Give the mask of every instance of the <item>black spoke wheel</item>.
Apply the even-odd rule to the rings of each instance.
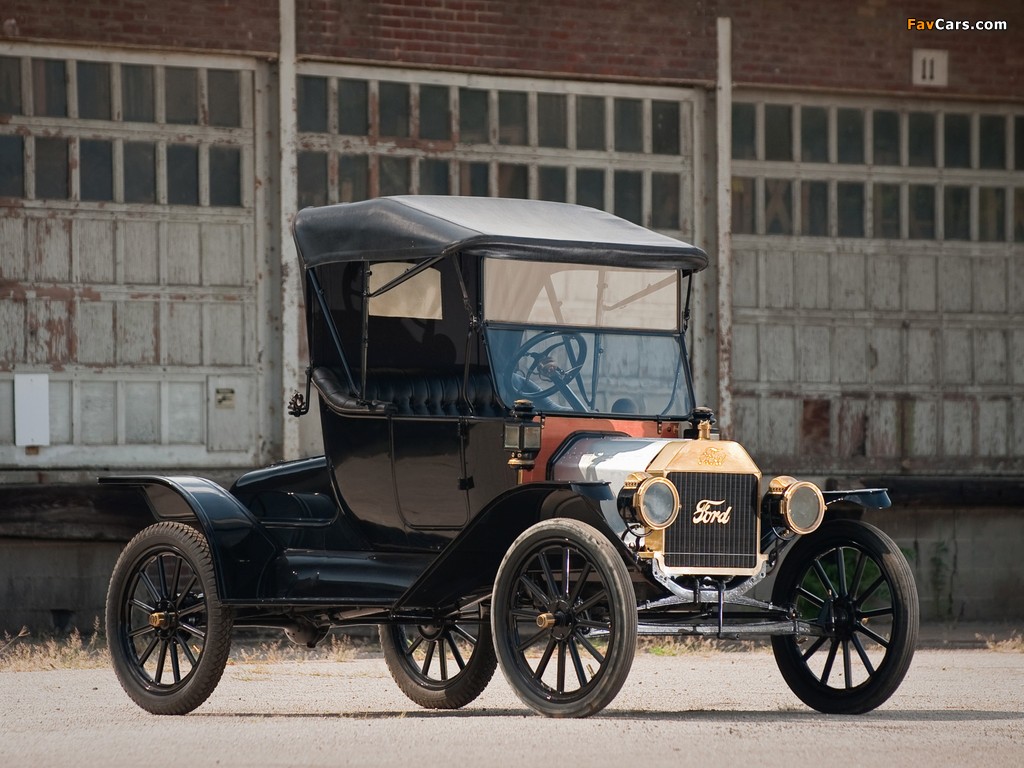
[[[162,522],[144,529],[126,545],[115,566],[109,587],[106,610],[106,627],[113,666],[124,691],[141,707],[154,714],[180,715],[192,711],[207,699],[221,678],[230,648],[232,618],[229,610],[219,602],[209,545],[201,532],[180,522]]]
[[[455,709],[467,705],[481,694],[493,676],[496,662],[489,623],[477,611],[471,616],[453,615],[429,624],[415,625],[381,625],[379,629],[384,659],[392,676],[402,691],[414,702],[422,707],[436,709]]]
[[[919,621],[918,598],[910,566],[893,540],[875,527],[858,521],[846,520],[826,523],[816,532],[797,540],[781,566],[773,590],[773,603],[794,607],[797,617],[822,629],[823,635],[816,637],[773,636],[772,646],[779,669],[790,688],[807,705],[824,713],[857,714],[872,710],[887,700],[900,684],[909,668],[917,641]]]
[[[636,648],[637,614],[635,595],[625,563],[612,544],[593,527],[574,520],[559,519],[540,522],[526,531],[511,545],[499,568],[493,594],[491,621],[499,664],[511,687],[525,704],[541,714],[554,717],[585,717],[600,711],[614,699],[628,675]]]

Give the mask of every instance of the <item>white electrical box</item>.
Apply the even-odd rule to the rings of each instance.
[[[50,436],[49,378],[47,374],[14,374],[15,446],[50,446]]]

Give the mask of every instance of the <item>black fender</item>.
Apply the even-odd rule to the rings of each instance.
[[[617,548],[627,565],[635,565],[635,558],[609,523],[609,515],[618,516],[615,499],[607,483],[542,482],[515,487],[497,496],[442,550],[431,564],[396,602],[392,609],[393,615],[417,615],[453,609],[462,598],[485,595],[492,587],[502,558],[517,537],[536,523],[552,518],[568,518],[587,523],[603,533]]]
[[[100,477],[99,483],[135,488],[141,491],[151,512],[156,520],[196,521],[209,542],[220,599],[225,602],[240,601],[250,602],[259,597],[260,583],[268,565],[277,551],[277,547],[245,506],[225,489],[210,480],[192,476],[131,475]]]

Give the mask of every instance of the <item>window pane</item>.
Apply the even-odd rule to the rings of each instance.
[[[595,96],[581,96],[576,98],[576,129],[577,149],[605,151],[606,145],[605,118],[605,98]]]
[[[467,143],[489,143],[489,100],[487,91],[464,88],[460,88],[459,95],[460,127],[460,141]]]
[[[23,142],[22,136],[0,135],[0,197],[24,197],[24,165]]]
[[[22,113],[20,60],[13,57],[0,57],[0,114],[17,115]]]
[[[36,199],[65,199],[69,198],[68,185],[68,143],[66,139],[58,138],[35,138],[36,166],[35,173]]]
[[[1016,188],[1014,191],[1014,223],[1013,225],[1015,242],[1024,242],[1024,188]]]
[[[792,184],[791,180],[773,179],[765,179],[765,230],[767,234],[775,234],[788,235],[793,234],[792,211]]]
[[[616,151],[627,152],[643,152],[643,123],[642,102],[638,99],[623,99],[619,98],[614,100],[614,144]]]
[[[209,150],[209,168],[210,206],[241,206],[241,152],[239,148],[223,146],[211,146]]]
[[[82,200],[93,201],[113,201],[113,168],[112,164],[113,146],[111,141],[89,140],[82,139],[80,143],[80,195]]]
[[[642,224],[642,187],[643,177],[640,171],[614,171],[614,214],[637,224]]]
[[[368,82],[361,80],[339,79],[338,84],[339,118],[339,133],[343,135],[362,136],[367,136],[369,131],[368,112]]]
[[[155,122],[154,97],[154,67],[137,65],[121,65],[122,87],[122,111],[123,119],[127,122]]]
[[[567,170],[563,167],[542,167],[538,168],[538,199],[559,202],[567,202]]]
[[[862,110],[845,108],[837,110],[837,128],[838,162],[846,164],[859,164],[864,162],[864,118]]]
[[[979,209],[978,213],[979,227],[979,241],[1002,241],[1006,240],[1005,225],[1005,190],[1001,188],[982,187],[979,191]]]
[[[315,132],[326,133],[328,129],[327,104],[327,79],[322,77],[299,76],[297,86],[297,118],[298,130],[304,132]]]
[[[675,155],[680,154],[680,108],[678,102],[658,101],[652,101],[652,152],[656,154]]]
[[[756,159],[755,105],[746,103],[734,103],[732,109],[732,155],[734,159]]]
[[[155,144],[150,142],[125,142],[123,150],[124,160],[123,178],[124,186],[124,201],[130,203],[156,203]]]
[[[450,194],[449,173],[449,164],[448,160],[426,159],[420,163],[420,180],[419,185],[421,194],[446,195]]]
[[[651,192],[652,200],[652,217],[651,224],[654,228],[676,230],[680,229],[680,175],[673,173],[662,173],[654,172],[651,180],[652,188]]]
[[[328,155],[324,152],[300,151],[297,158],[298,206],[299,210],[312,206],[322,206],[328,204],[328,172],[327,165]]]
[[[67,113],[66,86],[66,73],[64,60],[32,59],[33,68],[34,108],[36,116],[44,116],[65,117]]]
[[[355,202],[367,199],[369,195],[369,167],[368,156],[351,156],[341,155],[339,159],[339,202]]]
[[[936,124],[935,115],[931,113],[910,113],[908,127],[908,135],[909,165],[915,167],[935,167],[936,163]]]
[[[175,205],[189,205],[194,206],[199,204],[199,194],[198,147],[194,145],[172,145],[167,146],[167,196],[168,204]]]
[[[489,164],[485,162],[465,163],[460,163],[460,190],[462,195],[479,196],[484,197],[489,196]]]
[[[979,146],[980,154],[979,159],[981,169],[1006,169],[1006,121],[1003,116],[995,115],[981,115],[979,123]]]
[[[419,137],[424,139],[449,140],[451,131],[450,116],[449,89],[443,86],[420,85]]]
[[[969,188],[965,187],[945,186],[944,191],[944,240],[968,240],[970,236],[970,203]]]
[[[947,114],[944,121],[945,135],[945,147],[944,152],[945,166],[951,168],[970,168],[970,119],[969,115],[953,114]]]
[[[895,239],[900,237],[900,195],[899,186],[894,184],[875,184],[873,191],[874,203],[873,208],[874,228],[873,237]]]
[[[192,125],[198,123],[198,93],[197,70],[190,68],[167,67],[165,71],[165,108],[166,122],[172,124],[185,124]]]
[[[824,181],[806,181],[801,183],[801,203],[802,225],[803,234],[813,236],[828,236],[828,184]]]
[[[839,182],[837,186],[837,198],[838,236],[843,237],[864,237],[864,189],[863,184]]]
[[[828,162],[828,113],[826,108],[820,107],[801,107],[801,158],[803,162]]]
[[[79,61],[77,67],[78,114],[81,119],[88,119],[109,120],[111,116],[111,96],[110,65],[105,63],[83,62]]]
[[[598,169],[583,169],[576,170],[576,204],[603,210],[605,209],[605,171]]]
[[[909,185],[909,238],[914,239],[935,239],[935,188],[927,185]]]
[[[499,143],[506,145],[526,145],[528,140],[527,117],[527,97],[525,93],[503,91],[499,93]]]
[[[538,146],[561,148],[567,147],[567,101],[566,96],[559,94],[542,94],[537,95],[538,125]]]
[[[873,114],[873,161],[875,165],[900,165],[899,115],[896,111],[876,110]]]
[[[526,165],[499,164],[498,175],[498,197],[528,198],[528,170]]]
[[[380,156],[378,160],[379,164],[379,187],[381,196],[400,195],[408,194],[410,190],[410,170],[408,158],[400,157]]]
[[[410,89],[408,84],[404,83],[380,82],[379,87],[379,135],[383,137],[392,137],[403,138],[409,136],[409,97]]]
[[[208,118],[210,126],[231,127],[237,127],[241,125],[240,91],[240,73],[236,71],[224,70],[209,70],[207,74],[208,82]]]
[[[1014,139],[1015,153],[1014,168],[1017,170],[1024,170],[1024,116],[1016,116],[1014,123]]]
[[[765,105],[765,160],[792,161],[792,108],[787,105]]]

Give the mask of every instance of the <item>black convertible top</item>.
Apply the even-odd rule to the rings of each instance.
[[[707,267],[708,256],[697,247],[647,229],[602,211],[577,205],[531,200],[473,197],[431,196],[398,196],[301,210],[294,221],[293,232],[303,266],[308,268],[334,262],[402,260],[440,256],[458,252],[479,256],[684,270],[691,273]]]

